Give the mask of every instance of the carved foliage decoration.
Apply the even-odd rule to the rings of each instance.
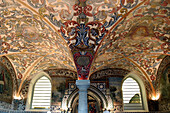
[[[77,77],[77,73],[74,71],[66,69],[46,69],[48,70],[43,70],[49,74],[47,75],[50,75],[52,77],[64,77],[76,79]]]
[[[119,77],[123,77],[129,73],[129,71],[124,69],[116,68],[110,69],[112,68],[108,69],[104,69],[96,72],[91,75],[89,79],[91,80],[94,79],[99,79],[105,77],[114,77],[118,76]]]

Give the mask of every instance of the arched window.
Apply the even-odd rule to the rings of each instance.
[[[51,83],[49,79],[45,76],[44,76],[40,78],[39,78],[35,84],[33,89],[32,100],[31,109],[48,109],[50,108],[51,96]]]
[[[128,77],[123,83],[122,87],[123,95],[123,100],[124,110],[144,110],[142,98],[141,93],[142,95],[141,90],[139,85],[136,81],[136,80],[130,77]]]

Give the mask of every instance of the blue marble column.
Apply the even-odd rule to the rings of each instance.
[[[76,80],[76,84],[79,89],[79,102],[78,109],[78,113],[88,113],[88,106],[87,103],[88,105],[87,100],[87,90],[90,85],[90,80]]]

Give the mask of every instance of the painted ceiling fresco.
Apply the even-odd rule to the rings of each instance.
[[[21,84],[27,79],[41,71],[47,69],[67,69],[76,71],[78,75],[78,79],[88,79],[90,75],[102,69],[111,68],[122,68],[131,71],[136,70],[142,73],[151,84],[156,78],[157,71],[163,57],[170,54],[170,10],[170,0],[0,0],[0,57],[5,56],[11,61],[16,71],[17,78],[22,80]]]

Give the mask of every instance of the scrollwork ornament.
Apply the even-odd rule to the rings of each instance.
[[[120,2],[122,7],[123,6],[125,8],[132,8],[134,7],[138,4],[138,0],[121,0]]]
[[[27,1],[31,6],[35,8],[39,8],[43,7],[46,3],[46,1],[44,0],[27,0]]]
[[[120,13],[119,16],[123,16],[127,14],[128,11],[127,8],[122,8],[120,11],[121,15]]]

